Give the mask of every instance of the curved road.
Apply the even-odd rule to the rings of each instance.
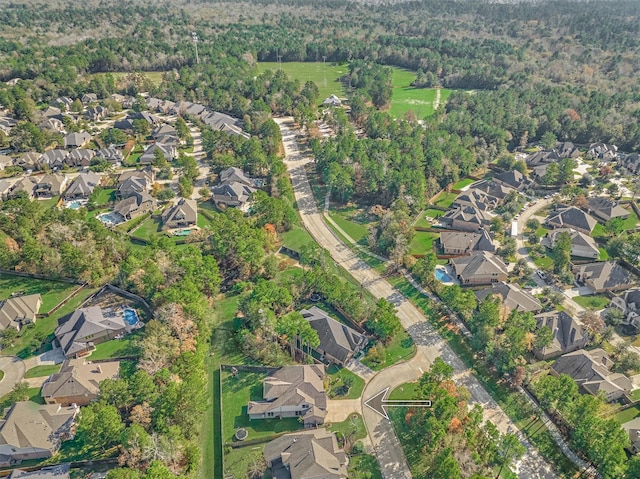
[[[0,382],[0,397],[1,397],[9,393],[17,383],[23,380],[26,369],[24,361],[17,357],[4,356],[0,356],[0,370],[4,371],[4,376]]]
[[[397,313],[403,326],[413,338],[417,346],[417,353],[410,361],[389,367],[375,375],[367,385],[362,396],[363,402],[388,386],[394,386],[418,379],[438,355],[455,368],[455,383],[469,389],[474,403],[479,403],[484,409],[485,419],[490,420],[503,432],[515,432],[522,438],[514,424],[459,358],[439,335],[433,330],[426,317],[401,294],[338,239],[326,224],[317,208],[304,166],[313,160],[300,154],[292,118],[277,118],[281,131],[286,155],[285,162],[291,178],[298,206],[304,225],[320,246],[328,250],[332,257],[377,298],[385,298],[397,306]],[[407,479],[412,477],[409,467],[392,425],[367,407],[363,407],[363,415],[373,447],[383,475],[386,479]],[[516,467],[520,478],[552,478],[557,477],[549,464],[545,462],[534,447],[525,439],[521,439],[528,451]]]

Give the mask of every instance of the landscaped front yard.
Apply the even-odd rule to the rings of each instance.
[[[349,370],[335,365],[332,365],[327,371],[327,376],[330,384],[328,394],[331,399],[356,399],[360,397],[364,388],[365,384],[364,380]]]
[[[598,311],[604,309],[610,302],[609,298],[602,296],[594,295],[592,296],[578,296],[573,298],[576,303],[585,308],[591,310]]]
[[[47,377],[51,375],[59,372],[61,366],[58,364],[56,365],[42,365],[36,366],[26,371],[24,378],[28,379],[29,378]]]
[[[380,344],[371,348],[380,348],[381,352],[379,356],[371,354],[371,350],[362,360],[362,363],[374,370],[378,371],[394,364],[399,361],[409,359],[415,354],[416,348],[412,339],[404,329],[401,329],[388,344],[384,345]]]

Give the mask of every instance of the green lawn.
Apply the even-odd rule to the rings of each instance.
[[[354,240],[358,243],[366,243],[369,232],[369,226],[371,223],[366,224],[356,221],[360,215],[359,210],[349,209],[342,210],[330,210],[329,214],[330,216],[338,226]]]
[[[162,76],[164,72],[151,71],[149,72],[140,72],[155,86],[159,86],[162,80]],[[116,82],[120,82],[120,81],[124,80],[129,73],[121,72],[113,72],[109,74],[111,74]],[[92,76],[105,76],[107,73],[96,73]]]
[[[356,479],[382,479],[382,475],[375,456],[367,454],[360,454],[362,455],[351,456],[349,466],[349,477]]]
[[[451,188],[456,190],[460,190],[465,187],[477,181],[471,178],[464,178],[453,184]]]
[[[330,382],[329,397],[333,399],[356,399],[360,397],[364,388],[365,384],[364,380],[349,370],[348,369],[332,365],[327,372]],[[337,395],[340,391],[346,378],[350,378],[352,382],[347,394],[341,395]]]
[[[601,223],[597,223],[593,230],[592,229],[591,236],[594,238],[603,238],[607,236],[607,234],[604,227]]]
[[[605,248],[601,247],[599,247],[600,257],[599,255],[599,260],[601,261],[605,261],[609,259],[609,257],[608,253]]]
[[[419,120],[434,113],[434,103],[437,94],[435,88],[416,88],[409,85],[416,79],[417,73],[409,70],[393,67],[392,81],[393,85],[391,104],[389,111],[391,115],[397,118],[404,116],[410,110],[414,112]],[[441,89],[440,104],[444,106],[452,90],[445,89]]]
[[[50,209],[57,205],[58,202],[60,197],[58,196],[53,197],[53,198],[45,200],[40,200],[40,204],[44,206],[45,209]]]
[[[551,230],[542,226],[539,226],[536,230],[536,232],[535,233],[538,238],[542,238],[544,236]]]
[[[38,404],[45,404],[40,394],[41,388],[39,387],[33,387],[35,388],[30,388],[26,390],[25,397],[27,397],[27,400],[34,402]],[[0,408],[5,409],[13,404],[10,397],[11,392],[6,395],[0,397]]]
[[[296,418],[268,419],[250,421],[247,412],[247,405],[250,400],[262,400],[263,387],[262,380],[266,377],[266,373],[239,372],[236,378],[229,373],[223,370],[222,375],[222,398],[223,442],[228,443],[235,441],[234,436],[236,430],[241,427],[246,428],[249,434],[247,440],[269,437],[279,433],[294,431],[302,429],[304,425]]]
[[[40,313],[45,313],[49,311],[67,297],[75,289],[80,286],[75,284],[62,282],[27,278],[17,276],[0,274],[0,301],[10,297],[12,293],[20,292],[26,295],[39,293],[42,297],[42,304],[40,308]]]
[[[596,311],[600,310],[607,306],[611,302],[607,297],[601,296],[593,295],[595,296],[578,296],[573,298],[576,303],[585,308]]]
[[[55,365],[42,365],[36,366],[26,371],[24,378],[30,378],[47,377],[51,375],[59,372],[61,366],[59,364]]]
[[[224,472],[226,477],[231,478],[246,478],[248,472],[255,467],[259,467],[261,463],[265,444],[258,444],[258,445],[232,449],[225,454]],[[214,477],[223,477],[221,476],[209,476],[207,479]],[[259,476],[261,477],[272,477],[270,476]]]
[[[72,312],[91,295],[98,290],[95,288],[85,288],[67,303],[52,315],[46,318],[38,319],[35,325],[29,326],[22,329],[19,336],[12,346],[3,349],[3,354],[8,355],[16,355],[24,359],[30,357],[51,347],[50,344],[53,339],[53,334],[57,326],[57,320],[62,317]],[[45,348],[41,348],[44,342]]]
[[[330,430],[347,439],[349,443],[353,444],[358,440],[366,437],[367,433],[362,417],[356,413],[352,413],[345,421],[332,424]]]
[[[413,239],[410,245],[410,254],[424,254],[430,251],[433,251],[433,243],[439,238],[439,234],[431,232],[416,231]]]
[[[416,391],[419,385],[417,381],[403,384],[393,389],[389,395],[389,399],[398,400],[408,400],[416,398]]]
[[[151,239],[151,237],[159,233],[161,224],[160,220],[155,220],[150,217],[143,222],[140,226],[131,232],[132,236],[147,240]]]
[[[318,100],[320,104],[333,93],[340,97],[345,96],[344,87],[338,78],[349,73],[347,65],[338,65],[320,61],[318,62],[283,62],[279,65],[275,62],[264,62],[258,63],[257,67],[259,73],[269,70],[275,71],[280,67],[291,80],[298,79],[303,86],[306,81],[313,81],[317,86],[319,90],[319,96]]]
[[[115,339],[96,345],[96,349],[91,353],[90,358],[92,360],[97,360],[118,358],[132,356],[136,356],[138,352],[135,342],[139,335],[136,333],[132,333],[121,339]]]
[[[380,363],[372,361],[370,357],[366,356],[362,359],[362,363],[368,366],[372,369],[378,371],[394,364],[402,360],[408,360],[415,354],[416,348],[411,338],[405,330],[403,328],[388,344],[384,345],[384,360]]]
[[[99,206],[105,205],[116,200],[116,188],[106,188],[98,193],[95,204]]]
[[[448,192],[442,192],[437,199],[435,204],[440,207],[447,208],[451,206],[451,205],[458,195],[456,193]]]
[[[533,261],[537,267],[541,269],[545,269],[552,266],[553,264],[553,259],[548,256],[541,256],[543,257],[534,258]]]
[[[618,413],[613,416],[614,419],[621,424],[623,424],[632,420],[639,416],[640,416],[640,406],[636,406],[624,410]]]
[[[638,224],[638,218],[635,212],[631,209],[629,209],[630,215],[623,223],[623,227],[625,231],[627,230],[634,229]]]
[[[296,225],[289,231],[281,234],[282,244],[286,247],[299,252],[302,247],[310,243],[314,242],[313,238],[309,234],[306,229],[305,229]]]

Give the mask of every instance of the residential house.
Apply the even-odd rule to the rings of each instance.
[[[545,360],[584,348],[586,347],[589,341],[589,337],[586,331],[582,328],[578,322],[564,311],[553,311],[535,315],[538,330],[546,326],[553,332],[553,340],[548,346],[535,350],[534,353],[537,358],[541,360]]]
[[[597,220],[585,212],[574,206],[560,208],[549,214],[545,220],[545,224],[554,229],[561,228],[570,228],[584,233],[589,235],[597,224]]]
[[[75,404],[79,406],[84,406],[97,399],[100,392],[100,382],[106,379],[118,379],[120,365],[119,361],[111,361],[96,363],[89,362],[83,359],[67,359],[63,363],[59,372],[50,376],[42,386],[41,395],[46,404],[60,404],[64,406]]]
[[[507,280],[507,266],[502,260],[493,254],[485,251],[474,251],[469,255],[451,259],[450,262],[454,270],[457,277],[462,285],[479,285],[490,284]]]
[[[21,178],[13,184],[8,195],[9,198],[14,198],[21,194],[24,194],[28,197],[26,198],[33,199],[34,189],[36,185],[35,180],[31,177],[26,176]]]
[[[196,227],[197,221],[197,205],[196,200],[180,198],[180,200],[171,207],[164,211],[162,215],[162,229],[166,230],[169,229]]]
[[[26,170],[34,170],[39,161],[41,154],[36,152],[24,152],[20,157],[15,160],[14,164]]]
[[[92,121],[100,121],[108,116],[108,109],[100,105],[88,107],[84,113],[85,117]]]
[[[11,157],[6,155],[0,155],[0,171],[1,171],[7,168],[13,166],[15,160]]]
[[[499,205],[499,199],[490,196],[479,190],[470,189],[459,194],[454,200],[449,208],[454,208],[470,206],[483,211],[491,211]]]
[[[90,134],[86,132],[80,132],[78,133],[71,133],[64,137],[64,145],[66,149],[75,148],[80,148],[86,145],[92,138]]]
[[[134,121],[139,119],[144,120],[151,126],[159,125],[164,122],[160,117],[151,114],[147,112],[135,112],[130,114],[124,119],[118,120],[114,122],[114,128],[120,129],[126,131],[132,132],[134,129]]]
[[[274,479],[347,479],[348,475],[348,457],[339,446],[335,433],[322,428],[318,429],[287,434],[273,440],[266,444],[263,452],[267,467],[271,469],[270,477]]]
[[[7,181],[8,180],[0,179],[0,200],[4,201],[4,200],[8,198],[11,190],[12,184]]]
[[[63,463],[50,466],[45,466],[32,471],[28,471],[20,469],[13,469],[7,479],[70,479],[70,463]]]
[[[496,249],[492,239],[487,230],[481,229],[476,232],[468,232],[444,231],[440,233],[439,244],[439,248],[444,255],[467,255],[474,251],[486,251],[494,253]]]
[[[624,314],[624,320],[622,321],[622,325],[627,327],[635,332],[640,331],[640,288],[634,288],[626,291],[620,296],[614,296],[610,304],[611,307],[615,307],[621,310]]]
[[[116,196],[124,199],[129,197],[134,193],[148,191],[155,179],[155,175],[152,169],[149,168],[141,170],[131,170],[122,172],[118,178]]]
[[[36,168],[41,170],[46,167],[50,169],[60,169],[66,164],[66,160],[68,155],[68,151],[60,149],[53,149],[46,151],[40,156],[36,165]]]
[[[54,103],[56,104],[62,109],[66,111],[70,110],[71,106],[72,105],[74,100],[69,97],[63,96],[57,98]]]
[[[219,177],[219,184],[212,188],[212,201],[218,205],[238,207],[242,208],[249,199],[252,193],[256,191],[255,185],[254,181],[247,177],[240,168],[230,167],[220,172]]]
[[[294,417],[301,417],[306,428],[323,424],[327,411],[327,398],[324,386],[324,365],[308,365],[285,366],[270,374],[263,381],[263,401],[249,401],[247,411],[251,420]]]
[[[441,223],[450,229],[462,231],[477,231],[489,225],[493,216],[487,211],[482,210],[473,206],[463,206],[451,209],[440,218]]]
[[[67,358],[75,358],[87,355],[94,349],[95,345],[112,339],[127,332],[127,326],[123,318],[118,315],[105,316],[101,308],[94,306],[79,309],[70,314],[60,318],[54,334],[64,353]]]
[[[177,148],[174,146],[159,143],[155,143],[147,148],[138,160],[140,164],[152,164],[155,158],[156,152],[157,151],[169,162],[173,161],[177,156]]]
[[[490,287],[480,290],[474,292],[478,302],[484,301],[489,295],[494,295],[502,297],[502,304],[510,310],[516,310],[522,312],[537,312],[541,310],[542,306],[539,300],[522,289],[515,283],[497,282],[499,283],[493,283]]]
[[[617,152],[618,148],[616,145],[606,144],[602,142],[598,142],[590,145],[588,151],[587,149],[586,157],[590,159],[597,159],[603,162],[609,162],[614,161],[617,157]]]
[[[39,180],[34,189],[34,196],[39,199],[49,199],[60,195],[68,185],[69,179],[66,175],[58,174],[45,174],[39,178]]]
[[[602,348],[589,351],[582,349],[563,355],[554,362],[550,369],[550,373],[556,376],[565,374],[573,378],[578,385],[581,392],[596,395],[603,394],[608,401],[615,401],[632,390],[632,381],[622,373],[613,373],[609,370],[614,363]]]
[[[121,150],[113,146],[111,146],[106,148],[102,148],[96,151],[95,159],[107,161],[112,164],[117,166],[117,165],[121,164],[124,160],[123,154]]]
[[[55,118],[61,121],[62,121],[63,115],[62,110],[58,108],[52,106],[48,106],[45,110],[40,111],[39,113],[42,118]]]
[[[42,405],[29,401],[20,401],[15,403],[9,409],[0,425],[0,457],[14,464],[26,460],[50,458],[57,453],[63,441],[74,438],[74,421],[79,411],[79,406],[62,407],[56,404],[46,404]]]
[[[340,107],[342,104],[342,102],[339,97],[337,97],[334,93],[327,98],[323,101],[323,105],[326,106]]]
[[[636,454],[640,453],[640,417],[636,417],[630,421],[622,424],[622,428],[626,431],[629,437],[630,443],[628,449],[632,454]]]
[[[176,129],[172,126],[168,124],[162,124],[156,128],[152,131],[151,135],[156,141],[166,136],[178,137],[178,133]]]
[[[149,109],[157,111],[162,113],[167,114],[171,112],[175,109],[175,103],[171,101],[167,100],[158,99],[158,98],[151,97],[147,99],[147,105]]]
[[[83,198],[88,198],[95,188],[100,182],[100,176],[94,172],[90,171],[85,173],[80,173],[78,176],[66,191],[64,197],[68,200]]]
[[[586,210],[604,224],[614,218],[620,218],[624,220],[630,216],[630,211],[620,206],[615,202],[607,198],[601,197],[592,197],[588,199]]]
[[[490,197],[495,198],[495,202],[499,204],[504,200],[509,193],[513,191],[513,188],[510,187],[492,180],[482,180],[473,184],[473,189],[481,192]]]
[[[88,167],[91,163],[96,154],[95,150],[87,149],[83,148],[79,148],[73,150],[69,152],[65,161],[69,166],[74,167]]]
[[[525,161],[528,167],[534,169],[540,166],[545,166],[551,163],[556,163],[563,159],[560,155],[557,150],[544,150],[533,153],[527,157]]]
[[[30,324],[35,324],[38,312],[42,304],[42,299],[39,293],[30,295],[16,296],[0,301],[0,327],[2,331],[8,328],[13,328],[19,331],[24,326]]]
[[[559,142],[556,146],[555,150],[561,158],[578,158],[581,154],[579,149],[571,142]]]
[[[631,288],[634,284],[634,279],[630,272],[621,266],[615,261],[608,261],[604,262],[598,262],[576,265],[573,267],[572,271],[577,281],[586,285],[593,289],[594,293],[621,291]]]
[[[42,130],[46,130],[50,132],[59,133],[65,133],[65,126],[63,122],[57,118],[51,117],[52,118],[47,118],[40,122],[37,126]]]
[[[116,204],[113,211],[123,217],[124,220],[127,221],[142,215],[153,212],[156,206],[155,199],[150,194],[145,191],[138,192],[133,192],[127,197]]]
[[[571,256],[583,258],[596,259],[600,258],[600,252],[595,239],[582,232],[569,228],[558,228],[547,233],[541,241],[541,244],[549,248],[553,248],[557,240],[560,233],[568,233],[571,238]]]
[[[214,130],[224,132],[230,135],[241,136],[249,139],[250,135],[242,130],[240,121],[237,119],[225,114],[218,112],[206,110],[199,116],[202,122]]]
[[[517,170],[498,173],[493,177],[493,181],[506,187],[514,189],[520,192],[528,190],[534,187],[535,183],[528,177]]]
[[[636,175],[640,174],[640,153],[633,153],[631,154],[626,154],[623,158],[618,160],[618,165],[623,168],[629,174]]]
[[[0,131],[2,131],[6,135],[10,135],[12,130],[17,124],[17,122],[15,118],[8,116],[0,115]]]
[[[81,98],[81,102],[85,105],[89,104],[90,103],[94,103],[98,101],[97,94],[93,93],[85,93]]]
[[[334,363],[344,366],[350,361],[352,357],[365,347],[368,341],[366,336],[343,324],[330,317],[325,311],[315,306],[308,309],[302,309],[300,312],[305,319],[309,322],[311,327],[316,331],[320,340],[320,344],[314,349],[320,354],[322,358]]]

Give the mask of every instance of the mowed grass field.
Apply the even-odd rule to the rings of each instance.
[[[346,64],[341,65],[319,62],[283,62],[278,66],[277,62],[262,62],[257,65],[259,73],[270,70],[276,71],[279,67],[285,72],[289,78],[299,80],[302,85],[308,81],[313,81],[317,86],[319,90],[319,101],[320,103],[332,94],[334,94],[342,98],[346,95],[342,84],[338,79],[349,72]]]
[[[417,77],[417,73],[412,71],[398,68],[393,68],[393,74],[392,78],[393,86],[391,105],[389,112],[393,117],[402,117],[410,110],[414,112],[419,120],[434,113],[434,104],[437,94],[437,89],[419,88],[412,87],[411,84]],[[452,90],[442,88],[440,91],[440,103],[445,104]]]

